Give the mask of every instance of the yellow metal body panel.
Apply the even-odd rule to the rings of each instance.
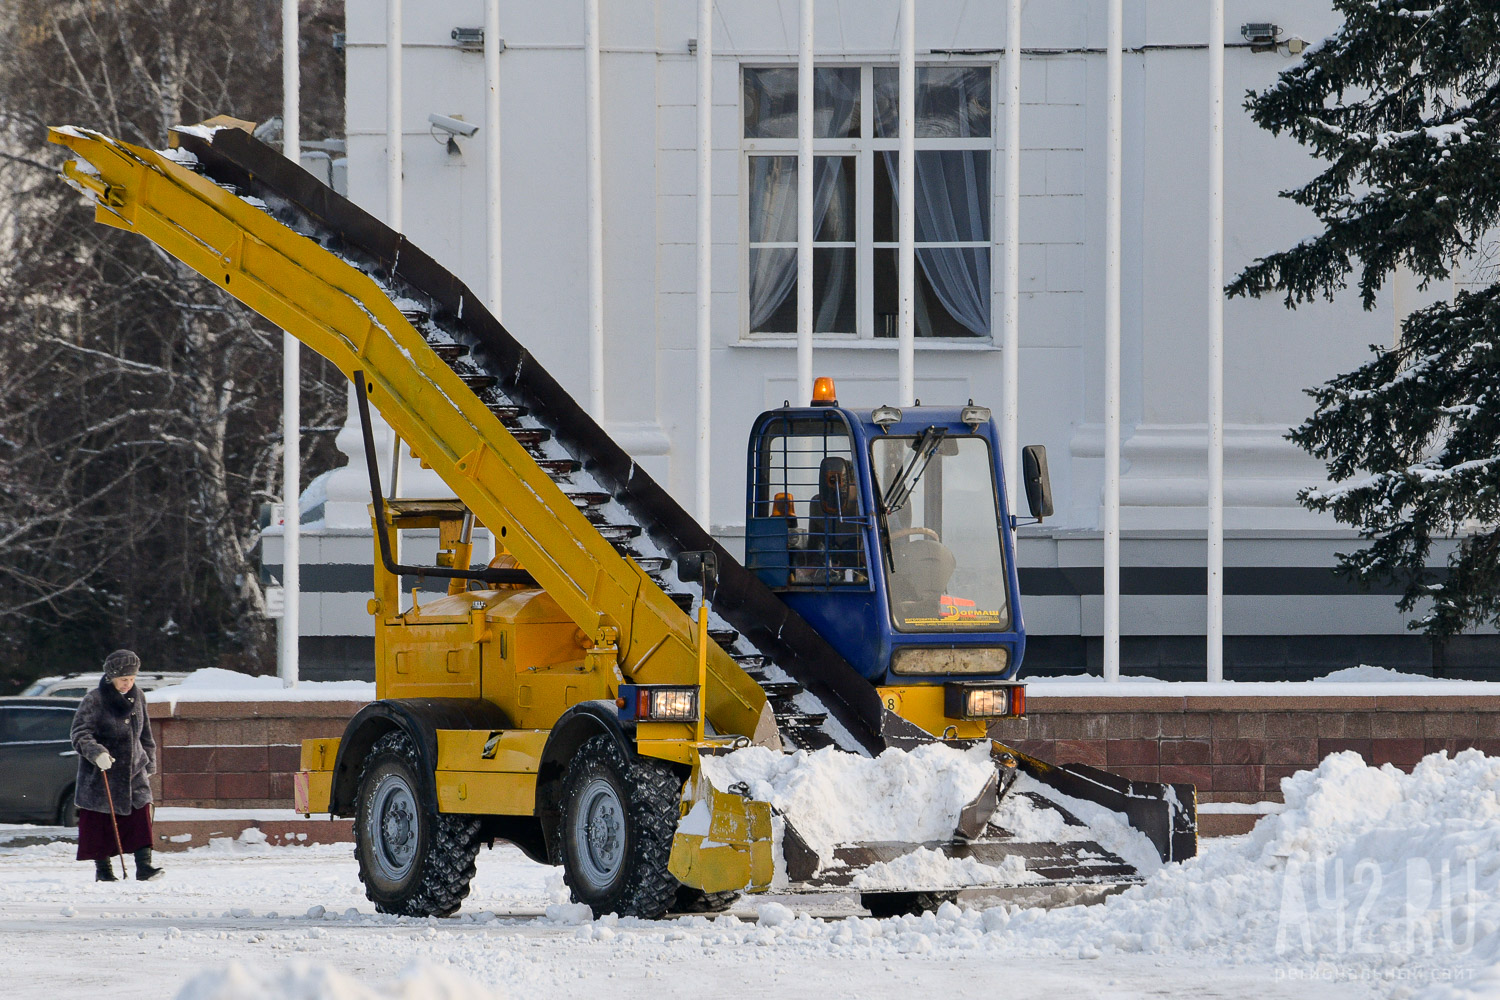
[[[326,813],[330,811],[332,776],[332,770],[303,770],[294,774],[294,810],[308,817],[313,813]]]
[[[944,687],[936,684],[877,687],[881,700],[885,707],[933,735],[945,739],[976,739],[988,737],[988,723],[984,720],[969,720],[953,719],[946,716],[944,704]]]
[[[303,740],[301,750],[301,769],[311,771],[331,771],[335,765],[340,738],[325,738],[319,739]]]
[[[478,771],[450,771],[438,770],[436,776],[439,812],[448,813],[495,815],[529,816],[534,813],[537,777],[535,773],[521,773]]]
[[[436,734],[438,750],[437,770],[442,771],[467,771],[535,773],[549,733],[545,730],[506,730],[502,731],[470,730],[438,730]]]
[[[680,807],[681,824],[674,838],[668,864],[669,871],[684,884],[710,892],[740,891],[761,892],[770,886],[774,872],[774,839],[770,804],[714,788],[700,769],[695,769],[695,775],[686,783]]]
[[[549,733],[544,730],[437,730],[437,764],[435,776],[440,812],[495,815],[529,816],[534,813],[538,764]]]
[[[636,727],[636,749],[641,755],[696,767],[702,751],[719,751],[737,745],[733,740],[720,737],[699,737],[697,733],[698,725],[693,723],[657,722],[637,722]],[[743,745],[742,739],[738,745]]]
[[[607,661],[625,677],[640,683],[694,683],[698,672],[693,623],[635,562],[619,555],[499,421],[436,354],[375,281],[311,239],[299,235],[259,209],[157,152],[80,129],[52,129],[49,138],[85,158],[97,172],[84,187],[96,197],[96,221],[144,236],[336,365],[350,378],[361,372],[372,403],[398,434],[525,566],[591,645],[590,661]],[[460,648],[455,633],[422,633],[387,644],[409,654],[402,664],[382,663],[376,677],[378,696],[450,694],[474,688],[476,666],[462,661],[450,672],[448,652]],[[763,692],[716,643],[707,649],[706,715],[719,732],[744,734],[762,743],[775,740],[775,724]],[[583,689],[539,683],[528,694],[549,711]],[[377,620],[390,624],[396,594],[377,592]],[[616,682],[600,675],[606,697]]]

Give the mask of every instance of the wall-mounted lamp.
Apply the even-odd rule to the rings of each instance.
[[[482,52],[484,48],[485,29],[481,27],[457,27],[451,30],[450,36],[460,50],[468,52]],[[496,42],[499,52],[505,51],[506,45],[504,38],[498,38]]]
[[[460,49],[465,51],[482,52],[484,45],[484,29],[480,27],[456,27],[451,30],[450,36]]]
[[[1286,56],[1300,55],[1308,46],[1306,40],[1294,35],[1282,38],[1282,30],[1278,25],[1269,22],[1252,22],[1242,24],[1240,33],[1249,45],[1252,52],[1268,52],[1277,51]]]

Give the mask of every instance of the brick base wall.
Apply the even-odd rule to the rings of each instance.
[[[293,701],[289,702],[209,702],[151,703],[150,714],[160,757],[158,774],[152,778],[154,798],[158,806],[254,809],[290,809],[292,804],[292,774],[300,768],[301,740],[342,736],[347,721],[364,706],[363,702]]]
[[[995,724],[991,735],[1025,752],[1059,763],[1086,763],[1135,779],[1194,783],[1201,803],[1281,802],[1280,779],[1314,766],[1330,753],[1352,749],[1373,764],[1390,763],[1408,770],[1427,753],[1473,748],[1500,757],[1500,697],[1429,696],[1412,698],[1364,697],[1030,697],[1028,718]],[[292,774],[299,768],[302,739],[338,737],[363,702],[189,702],[151,705],[150,712],[162,761],[152,788],[159,806],[259,809],[292,807]],[[1241,823],[1204,824],[1204,833],[1239,831]]]
[[[1200,802],[1281,802],[1280,780],[1298,771],[1311,769],[1330,753],[1352,749],[1373,765],[1389,763],[1408,771],[1425,755],[1445,749],[1451,754],[1472,747],[1500,757],[1500,697],[1422,696],[1407,698],[1366,697],[1030,697],[1028,718],[997,723],[991,730],[993,737],[1032,755],[1058,763],[1082,763],[1104,768],[1131,779],[1195,783]]]

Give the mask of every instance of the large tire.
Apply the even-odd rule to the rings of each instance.
[[[627,753],[613,737],[601,734],[584,742],[573,757],[562,780],[559,836],[565,881],[575,902],[587,903],[597,917],[607,913],[653,919],[666,914],[675,901],[680,883],[668,872],[668,861],[678,816],[682,779],[668,764]]]
[[[909,915],[915,916],[938,909],[943,903],[957,900],[959,893],[950,891],[933,892],[871,892],[861,893],[861,904],[876,918],[885,918]]]
[[[421,806],[421,766],[416,749],[407,734],[397,731],[377,739],[364,761],[359,778],[357,812],[354,827],[355,853],[366,894],[380,912],[418,917],[447,916],[457,911],[468,892],[480,843],[478,817],[465,815],[432,813]]]

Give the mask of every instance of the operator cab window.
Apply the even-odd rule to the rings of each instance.
[[[868,523],[862,504],[848,429],[836,414],[825,417],[803,417],[773,421],[759,438],[747,531],[747,563],[770,587],[781,588],[869,587],[864,530]]]
[[[880,534],[892,619],[898,631],[1002,630],[1009,628],[1010,620],[994,467],[988,442],[980,437],[948,435],[934,427],[919,437],[881,437],[872,442],[872,467],[880,516]]]

